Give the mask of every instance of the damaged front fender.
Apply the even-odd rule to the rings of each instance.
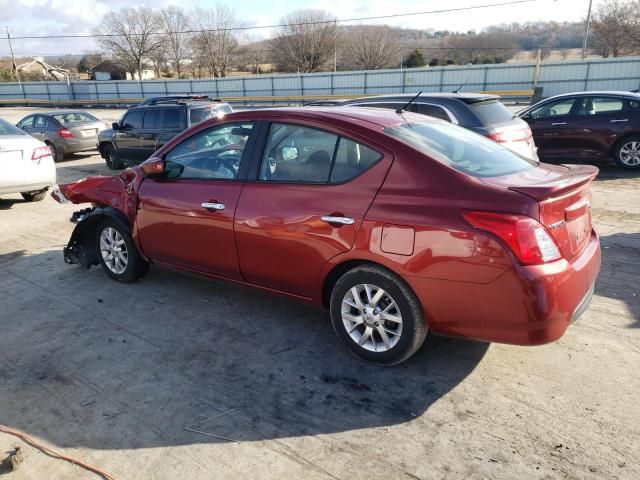
[[[61,203],[71,203],[75,204],[90,203],[104,208],[111,207],[124,213],[130,224],[134,223],[137,204],[137,191],[143,177],[141,169],[137,167],[128,169],[115,176],[101,176],[91,177],[67,184],[55,185],[51,193],[52,198]]]
[[[137,208],[137,191],[143,177],[142,170],[136,167],[122,172],[116,176],[100,176],[87,178],[76,182],[54,186],[51,196],[60,203],[71,203],[76,204],[91,203],[92,207],[75,212],[70,220],[77,224],[68,243],[64,250],[64,261],[73,264],[79,264],[86,268],[99,264],[99,254],[97,242],[97,232],[98,224],[106,217],[118,222],[131,236]]]
[[[96,207],[82,210],[74,213],[72,220],[76,219],[77,223],[75,228],[67,245],[63,250],[64,258],[65,262],[71,264],[78,264],[88,269],[93,265],[99,264],[97,230],[98,224],[107,217],[117,222],[127,233],[131,234],[131,229],[127,217],[121,212],[111,207],[102,208]]]

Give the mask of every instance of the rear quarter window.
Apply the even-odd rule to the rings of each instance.
[[[416,150],[437,161],[457,170],[474,177],[491,177],[511,174],[530,169],[536,167],[537,163],[520,156],[492,141],[463,128],[441,122],[431,123],[406,123],[385,128],[385,133],[403,142]]]
[[[508,122],[514,118],[514,114],[503,104],[500,101],[494,100],[493,100],[469,104],[470,110],[486,125],[494,125]]]

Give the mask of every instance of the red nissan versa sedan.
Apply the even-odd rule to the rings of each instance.
[[[73,215],[77,225],[65,252],[66,261],[88,267],[99,262],[112,279],[129,283],[141,277],[151,263],[244,284],[329,308],[334,328],[343,342],[361,358],[388,366],[409,358],[422,345],[427,332],[522,345],[535,345],[556,340],[588,306],[600,265],[599,240],[591,225],[589,186],[598,170],[590,166],[550,166],[525,159],[494,142],[452,124],[416,114],[381,109],[311,107],[238,112],[197,125],[179,135],[141,165],[111,177],[95,177],[54,188],[53,197],[61,202],[94,204]]]

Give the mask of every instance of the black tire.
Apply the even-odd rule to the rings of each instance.
[[[32,192],[22,192],[21,194],[24,200],[28,201],[29,202],[37,202],[42,201],[45,197],[47,189],[43,189],[43,190]]]
[[[51,151],[54,162],[59,162],[63,161],[64,157],[63,153],[60,149],[56,148],[55,144],[54,144],[50,142],[45,142]]]
[[[140,255],[132,240],[128,231],[117,222],[110,218],[106,218],[99,223],[96,232],[96,242],[97,256],[105,272],[114,280],[124,283],[130,283],[139,279],[147,272],[149,265]],[[121,272],[117,272],[107,265],[101,251],[101,238],[103,231],[109,228],[115,229],[124,241],[124,245],[126,249],[127,258],[126,268]]]
[[[408,359],[420,348],[424,341],[428,332],[428,327],[420,304],[416,296],[411,289],[400,277],[381,267],[373,265],[363,265],[350,270],[341,277],[332,290],[330,302],[330,310],[332,323],[337,335],[348,347],[356,355],[368,361],[387,366],[396,365]],[[358,344],[350,335],[342,319],[342,304],[346,294],[355,286],[364,284],[373,285],[387,292],[395,302],[402,317],[402,330],[396,343],[385,351],[371,351]],[[388,322],[382,322],[384,327]],[[360,326],[366,328],[364,324]]]
[[[620,167],[624,169],[631,170],[640,170],[640,135],[630,135],[620,140],[616,145],[612,153],[613,158],[616,164]],[[639,156],[634,160],[638,163],[630,164],[628,160],[625,161],[623,154],[623,148],[633,142],[637,142],[636,148]]]
[[[118,170],[123,168],[124,166],[123,160],[119,154],[111,144],[107,144],[103,147],[103,151],[106,164],[110,170]]]

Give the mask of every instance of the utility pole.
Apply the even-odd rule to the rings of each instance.
[[[9,28],[7,25],[5,28],[7,36],[12,62],[12,71],[15,76],[16,77],[19,84],[21,85],[21,82],[15,59],[14,53],[12,47],[11,39],[10,35]]]
[[[588,39],[590,24],[590,20],[592,8],[592,1],[594,0],[589,0],[588,12],[586,22],[584,37],[583,42],[582,57],[583,61],[586,57]]]
[[[334,23],[334,73],[337,72],[337,18]]]

